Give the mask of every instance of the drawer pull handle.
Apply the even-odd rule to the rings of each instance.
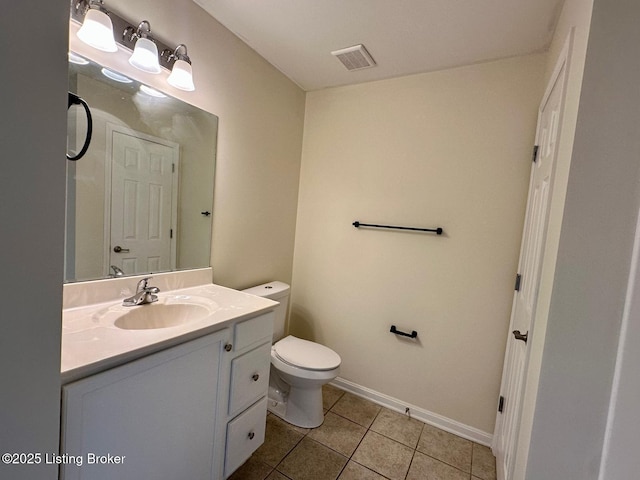
[[[257,382],[259,379],[259,374],[256,373],[252,375],[252,379]]]
[[[232,344],[228,344],[230,343],[226,344],[225,344],[224,348],[226,352],[230,352],[231,351],[233,347]]]
[[[252,430],[250,433],[249,431],[248,438],[251,440],[253,440],[254,436],[255,438],[255,434]]]

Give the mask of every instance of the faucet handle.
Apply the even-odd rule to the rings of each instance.
[[[138,283],[136,289],[136,293],[148,288],[148,282],[154,277],[144,277],[146,278],[142,278]]]

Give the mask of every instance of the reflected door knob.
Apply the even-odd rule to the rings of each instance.
[[[121,246],[118,245],[114,247],[113,250],[116,253],[129,253],[130,251],[131,250],[127,248],[127,249],[121,247]]]

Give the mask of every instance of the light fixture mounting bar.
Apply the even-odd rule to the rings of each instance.
[[[131,52],[133,51],[137,38],[125,33],[126,32],[136,32],[140,22],[130,22],[111,10],[107,11],[113,25],[114,37],[117,44],[124,47]],[[87,0],[70,0],[70,14],[72,19],[82,25],[86,9],[90,2]],[[175,46],[172,47],[152,34],[148,36],[157,46],[159,52],[166,50],[174,52]],[[159,55],[160,66],[171,72],[174,59],[163,55]]]

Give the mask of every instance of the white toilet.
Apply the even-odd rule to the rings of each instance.
[[[276,281],[243,290],[247,293],[271,299],[280,303],[275,312],[273,343],[271,351],[271,363],[268,410],[294,425],[306,428],[313,428],[321,425],[324,419],[322,404],[322,386],[337,377],[341,360],[340,356],[328,347],[289,335],[283,339],[290,286],[282,282]]]

